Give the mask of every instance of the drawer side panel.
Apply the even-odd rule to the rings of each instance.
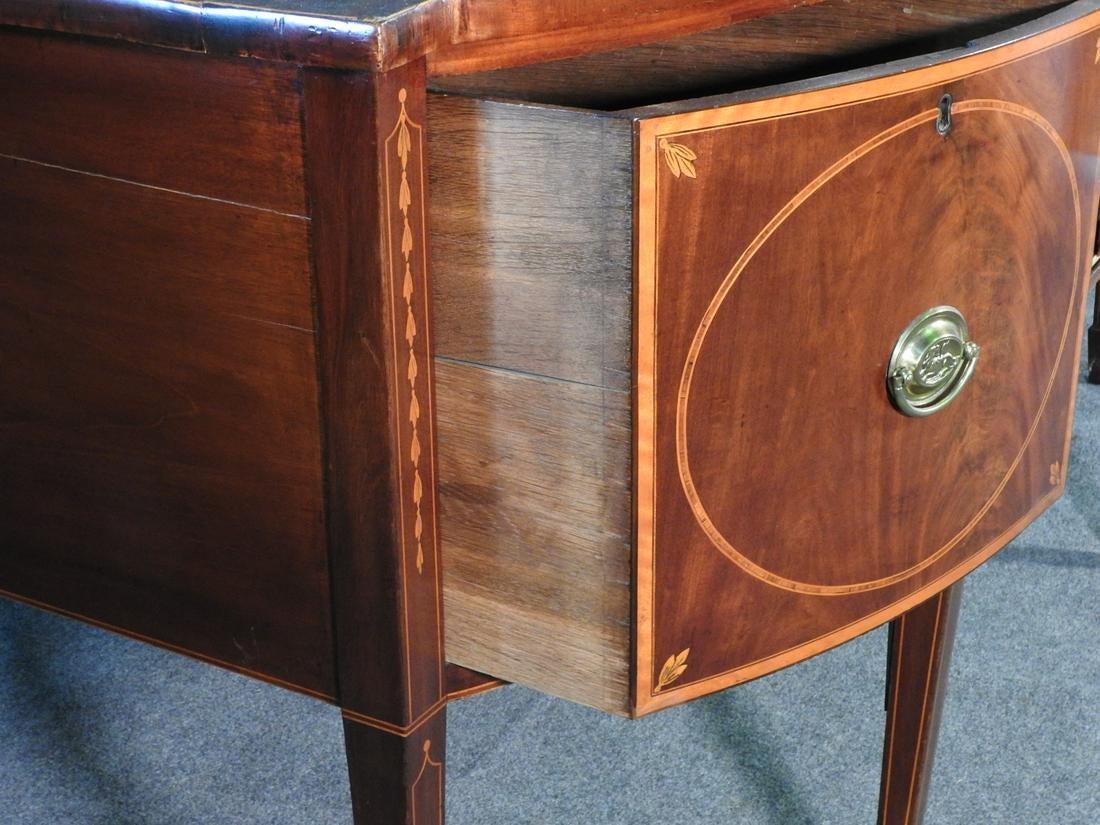
[[[616,714],[628,711],[630,627],[630,394],[443,361],[436,361],[441,523],[444,563],[447,660]]]
[[[444,96],[430,96],[428,129],[432,207],[430,219],[437,354],[453,359],[623,390],[630,387],[632,266],[631,243],[633,174],[631,124],[595,114]]]

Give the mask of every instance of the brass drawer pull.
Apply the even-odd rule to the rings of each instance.
[[[893,404],[904,415],[917,417],[930,415],[943,409],[955,399],[972,376],[981,348],[969,338],[968,324],[959,310],[950,306],[938,306],[926,311],[912,321],[898,339],[893,351],[887,372],[887,389]]]

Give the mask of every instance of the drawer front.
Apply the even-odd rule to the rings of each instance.
[[[890,74],[640,120],[638,140],[636,712],[644,713],[776,670],[862,633],[950,585],[997,551],[1061,493],[1064,485],[1085,291],[1095,222],[1098,125],[1093,103],[1100,93],[1100,16],[1095,4],[1077,4],[1077,10],[1002,44]],[[903,342],[904,332],[938,306],[959,312],[941,312]]]

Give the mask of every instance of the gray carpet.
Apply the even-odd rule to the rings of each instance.
[[[885,632],[880,630],[787,671],[633,723],[513,687],[457,703],[450,708],[447,776],[450,825],[651,825],[777,825],[874,823],[883,724]],[[276,823],[319,825],[351,822],[339,714],[323,704],[30,608],[0,600],[0,825],[134,825]],[[1100,388],[1081,384],[1067,495],[1008,548],[968,578],[927,820],[930,825],[1096,825],[1100,818]]]

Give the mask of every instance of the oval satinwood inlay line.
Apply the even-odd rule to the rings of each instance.
[[[1013,474],[1037,429],[1065,348],[1078,287],[1076,252],[1081,248],[1078,187],[1072,157],[1053,126],[1030,109],[999,100],[955,100],[951,134],[937,134],[938,109],[927,110],[888,128],[834,163],[804,188],[767,223],[719,284],[687,350],[675,411],[679,478],[695,519],[713,545],[750,574],[774,586],[807,594],[838,595],[884,587],[910,578],[945,556],[988,512]],[[952,407],[926,419],[904,418],[889,406],[882,376],[897,333],[920,311],[935,304],[954,304],[965,312],[983,349],[983,367]],[[773,364],[754,358],[751,396],[723,367],[723,353],[769,352],[768,336],[802,336],[801,363]],[[821,315],[808,321],[784,316],[785,293],[805,289],[820,290]],[[805,453],[805,464],[823,472],[792,475],[773,469],[761,444]],[[876,222],[926,239],[921,258],[900,258],[892,232],[879,231]],[[1048,221],[1049,204],[1070,201],[1078,219],[1073,227]],[[1038,263],[1052,247],[1066,250],[1059,272],[1038,272]],[[917,468],[937,470],[942,482],[931,486]],[[1049,307],[1049,324],[1031,316],[1035,306]],[[852,496],[864,502],[858,509],[836,505]],[[1020,220],[1036,231],[1012,232]],[[814,553],[793,552],[810,545]]]

